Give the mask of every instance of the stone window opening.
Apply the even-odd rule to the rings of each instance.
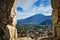
[[[1,29],[0,30],[2,30],[3,27],[3,31],[2,31],[3,35],[2,35],[2,39],[0,35],[0,40],[17,40],[16,17],[14,14],[17,14],[13,12],[16,11],[16,4],[17,4],[17,0],[0,0],[0,27]],[[58,39],[60,38],[60,21],[59,21],[60,20],[60,14],[59,13],[60,13],[60,6],[59,5],[60,0],[51,0],[51,5],[52,5],[53,11],[52,11],[52,17],[53,17],[53,37],[55,36],[56,38],[53,39],[56,39],[57,38]],[[14,17],[13,17],[13,19],[11,18],[11,14],[13,14]],[[13,7],[14,8],[14,11],[11,11]],[[12,22],[10,23],[10,22]],[[59,7],[59,8],[58,8]],[[14,14],[13,13],[14,13]],[[10,17],[9,16],[10,16]],[[13,25],[13,26],[12,25]],[[4,32],[3,32],[4,31]],[[1,34],[1,33],[0,34]]]

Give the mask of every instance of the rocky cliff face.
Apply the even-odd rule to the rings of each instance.
[[[17,36],[17,31],[15,26],[16,24],[16,4],[17,0],[0,0],[0,40],[15,40]]]
[[[52,7],[53,9],[52,13],[53,19],[53,36],[58,37],[56,38],[60,37],[60,7],[59,3],[60,5],[60,0],[51,0]]]

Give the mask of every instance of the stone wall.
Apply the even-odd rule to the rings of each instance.
[[[17,36],[17,31],[15,25],[16,27],[16,8],[17,0],[0,0],[0,40],[16,40]]]
[[[51,4],[53,9],[52,13],[53,19],[53,36],[56,37],[60,37],[60,0],[51,0]]]

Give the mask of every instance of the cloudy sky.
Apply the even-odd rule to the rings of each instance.
[[[52,15],[52,9],[51,4],[51,0],[18,0],[17,9],[17,16],[16,14],[18,20],[19,19],[24,19],[32,16],[38,14],[42,14],[46,16]]]

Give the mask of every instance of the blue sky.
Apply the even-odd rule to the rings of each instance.
[[[46,16],[52,15],[52,9],[51,4],[51,0],[18,0],[17,9],[17,16],[16,14],[18,20],[19,19],[24,19],[32,16],[38,14],[42,14]]]

